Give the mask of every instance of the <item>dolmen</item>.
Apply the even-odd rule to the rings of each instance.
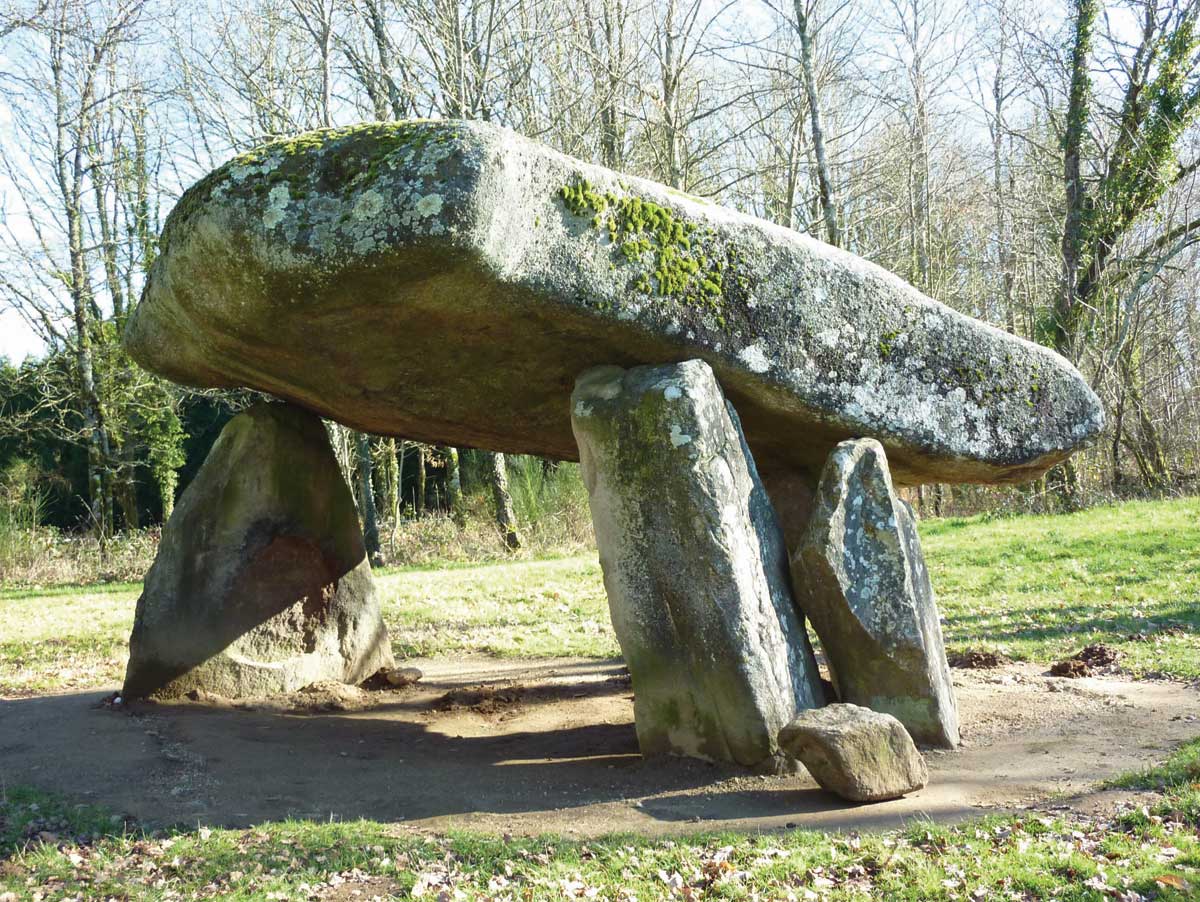
[[[633,680],[637,732],[644,753],[687,755],[769,769],[793,757],[780,744],[779,733],[803,713],[837,700],[892,716],[921,744],[951,747],[958,741],[957,717],[934,598],[913,523],[896,487],[933,482],[1007,483],[1035,478],[1089,442],[1103,428],[1102,406],[1076,370],[1056,353],[947,308],[874,264],[793,231],[648,181],[584,163],[488,123],[424,121],[321,130],[261,146],[230,161],[187,190],[165,223],[158,256],[124,338],[131,356],[152,371],[190,386],[255,389],[278,399],[299,417],[326,417],[358,430],[424,441],[582,461],[613,622]],[[223,553],[161,568],[141,598],[126,691],[134,695],[167,694],[219,674],[236,689],[244,615],[247,595],[209,588],[219,567],[255,567],[252,595],[269,584],[262,563]],[[322,677],[349,680],[384,658],[385,631],[371,600],[353,591],[357,628],[384,644],[321,644]],[[216,492],[218,480],[195,480],[164,532],[164,555],[177,555],[171,534],[206,535],[225,508],[189,496]],[[287,609],[295,635],[326,636],[309,622],[308,584],[290,589],[262,610]],[[263,479],[288,468],[288,452],[263,432],[260,450],[244,465]],[[199,620],[217,668],[174,654]],[[343,581],[365,572],[340,560],[323,571],[322,597],[341,599]],[[805,625],[812,624],[830,665],[834,693],[823,687]],[[235,510],[246,537],[262,518],[252,498]],[[334,504],[329,533],[348,528]],[[274,534],[291,536],[293,527],[268,517]]]

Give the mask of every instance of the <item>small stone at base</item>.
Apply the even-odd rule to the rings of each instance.
[[[823,789],[855,802],[876,802],[896,799],[923,788],[928,780],[927,765],[904,726],[893,716],[850,704],[833,704],[823,708],[804,711],[782,730],[779,737],[779,747],[801,761]]]

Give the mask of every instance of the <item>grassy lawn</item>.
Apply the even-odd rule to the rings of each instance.
[[[431,836],[390,824],[282,822],[240,831],[192,827],[149,836],[104,811],[0,781],[0,902],[31,899],[307,899],[326,898],[523,899],[1032,899],[1183,899],[1200,897],[1200,746],[1198,739],[1160,766],[1113,781],[1115,786],[1153,791],[1157,801],[1109,820],[1029,816],[988,819],[953,828],[921,826],[902,832],[854,836],[802,831],[760,836],[730,834],[666,841],[620,836],[584,843],[554,838],[523,840],[464,834]],[[1071,516],[952,520],[922,524],[923,536],[952,651],[986,647],[1047,664],[1093,641],[1117,646],[1130,671],[1200,679],[1200,500],[1120,505]],[[503,656],[616,655],[595,555],[477,566],[386,571],[378,576],[385,614],[399,655],[410,656],[471,651]],[[68,589],[0,589],[0,693],[33,693],[120,681],[138,584],[113,584]]]
[[[931,574],[946,627],[946,640],[952,649],[987,646],[1030,661],[1054,662],[1095,641],[1113,645],[1122,653],[1121,665],[1137,675],[1156,673],[1184,679],[1200,679],[1200,498],[1161,502],[1140,502],[1096,509],[1072,515],[1020,517],[987,521],[981,517],[923,523],[922,534]]]
[[[379,580],[384,613],[397,656],[428,656],[449,652],[475,651],[501,656],[534,657],[559,656],[611,657],[620,653],[611,627],[599,564],[594,553],[567,558],[451,569],[427,569],[386,572]]]
[[[955,519],[922,523],[924,544],[951,651],[985,646],[1016,658],[1049,664],[1097,641],[1122,651],[1121,665],[1136,675],[1156,674],[1200,680],[1200,498],[1171,501],[1130,503],[1064,516]],[[610,627],[600,569],[593,553],[564,558],[441,568],[427,567],[385,571],[377,577],[386,619],[400,658],[472,651],[502,656],[615,656],[620,652]],[[138,585],[125,583],[72,588],[0,590],[0,695],[50,691],[121,681]]]
[[[213,898],[236,899],[402,898],[455,899],[773,899],[1016,900],[1188,899],[1200,892],[1200,770],[1200,741],[1180,751],[1162,767],[1126,779],[1132,784],[1160,788],[1159,802],[1106,821],[1029,816],[985,819],[954,828],[918,825],[906,831],[858,836],[801,831],[772,835],[717,834],[670,841],[615,836],[585,843],[550,837],[528,840],[461,834],[431,836],[380,823],[271,822],[249,830],[192,829],[144,836],[101,811],[24,789],[0,797],[0,900],[89,898],[150,899]]]

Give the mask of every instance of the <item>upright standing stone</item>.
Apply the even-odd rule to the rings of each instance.
[[[815,662],[791,595],[780,528],[743,437],[737,415],[725,399],[708,363],[691,361],[676,365],[633,368],[597,367],[579,377],[572,398],[572,421],[587,487],[613,623],[634,683],[636,727],[643,755],[670,753],[754,766],[767,763],[778,754],[777,732],[801,710],[824,702]]]
[[[912,515],[895,493],[883,448],[873,438],[840,442],[828,460],[820,479],[814,511],[801,545],[792,555],[793,576],[805,610],[824,646],[841,700],[894,715],[919,743],[944,747],[956,747],[959,737],[956,706],[936,605]]]
[[[178,697],[196,688],[230,698],[291,692],[320,679],[356,683],[394,662],[378,605],[356,510],[319,417],[290,405],[262,403],[230,420],[163,530],[160,547],[137,606],[124,689],[126,696]]]

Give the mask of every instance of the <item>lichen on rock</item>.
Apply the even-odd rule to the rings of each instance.
[[[676,754],[753,766],[777,763],[777,731],[799,711],[824,701],[816,664],[788,583],[783,537],[732,408],[728,405],[710,367],[700,360],[658,367],[597,367],[579,376],[573,397],[573,418],[614,627],[632,677],[636,726],[643,755]]]
[[[168,218],[141,303],[131,317],[125,341],[137,361],[188,385],[253,387],[293,401],[359,429],[421,440],[574,458],[567,397],[575,374],[591,365],[705,359],[739,410],[760,465],[817,471],[839,439],[870,434],[885,444],[896,481],[1017,481],[1038,475],[1096,436],[1104,419],[1097,399],[1070,364],[1056,354],[948,309],[871,263],[789,230],[672,189],[581,162],[491,124],[452,121],[375,124],[312,132],[243,153],[190,188]]]

